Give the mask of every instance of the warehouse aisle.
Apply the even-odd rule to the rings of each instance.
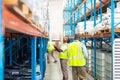
[[[58,56],[58,52],[54,52],[55,55],[58,61],[57,63],[53,63],[52,57],[51,59],[51,63],[46,65],[48,66],[47,67],[45,76],[46,76],[44,80],[62,80],[62,74],[59,60]],[[69,68],[68,67],[69,71],[69,80],[73,80],[72,79],[71,69]]]

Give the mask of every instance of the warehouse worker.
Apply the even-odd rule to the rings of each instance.
[[[57,61],[53,53],[55,49],[54,46],[53,42],[51,41],[49,41],[47,46],[48,52],[47,59],[47,63],[50,63],[50,55],[53,57],[54,61],[54,63],[57,62]]]
[[[61,53],[59,55],[60,60],[61,68],[63,75],[63,80],[68,80],[68,73],[67,66],[68,52],[68,45],[69,37],[64,37],[63,40],[64,43],[61,45],[61,49],[59,46],[55,45],[56,50]]]
[[[80,41],[79,42],[80,38],[79,34],[76,34],[75,37],[75,41],[69,44],[69,50],[68,54],[69,58],[69,66],[72,67],[72,72],[73,80],[86,80],[86,72],[84,66],[85,68],[86,62],[86,58],[88,57],[87,50],[84,44],[83,45]]]

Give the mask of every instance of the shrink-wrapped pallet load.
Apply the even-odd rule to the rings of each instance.
[[[29,7],[32,13],[32,18],[34,23],[39,26],[43,28],[42,30],[44,31],[42,32],[46,31],[44,32],[48,32],[49,19],[48,10],[48,0],[30,0],[32,1],[26,0],[20,0],[23,2]]]

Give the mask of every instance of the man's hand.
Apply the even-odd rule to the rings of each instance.
[[[62,52],[62,48],[61,50],[60,47],[56,45],[54,45],[55,48],[58,52]]]

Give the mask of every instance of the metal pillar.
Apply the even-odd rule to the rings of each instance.
[[[13,57],[12,52],[12,34],[10,34],[10,38],[9,45],[10,45],[9,52],[9,65],[12,66],[12,58],[13,60],[12,55]]]
[[[77,17],[75,17],[76,13],[73,18],[74,18],[72,22],[74,22],[73,27],[71,33],[73,30],[73,32],[72,36],[76,35],[75,34],[76,23],[75,19],[76,20],[75,18]],[[76,7],[75,0],[73,0],[74,8]],[[74,11],[74,10],[73,9],[73,11]]]
[[[86,2],[84,5],[84,30],[86,30]],[[86,44],[86,37],[84,40],[85,46]]]
[[[102,3],[100,1],[100,24],[102,21]]]
[[[111,7],[112,5],[111,10],[111,20],[112,26],[111,24],[112,32],[112,46],[114,43],[114,36],[115,38],[114,33],[115,33],[114,28],[114,8],[115,4],[114,6],[114,0],[111,0]]]
[[[91,4],[91,10],[93,5],[92,1],[93,0],[90,0]],[[90,11],[91,15],[90,14],[91,18],[93,16],[92,13],[94,12]],[[92,22],[92,19],[91,20]]]
[[[70,27],[71,35],[69,36],[72,36],[72,29],[73,25],[72,27],[73,16],[70,20],[70,25],[71,23]],[[72,9],[72,0],[70,0],[70,9]],[[72,10],[70,10],[70,17],[72,14]]]
[[[113,74],[112,76],[113,80],[114,80],[114,74],[115,74],[114,71],[114,49],[113,51],[114,45],[113,47],[114,43],[114,39],[115,37],[114,33],[115,35],[114,26],[114,9],[115,7],[114,0],[111,0],[111,22],[112,26],[111,24],[112,34],[112,56],[111,57],[113,65],[112,64],[113,69],[112,72],[113,70],[112,74]]]
[[[2,0],[0,0],[0,80],[4,80],[4,40],[3,33],[2,20]]]
[[[40,60],[39,58],[40,62],[39,60],[40,64],[40,72],[42,77],[41,80],[43,80],[43,49],[42,51],[43,43],[43,39],[41,37],[39,40],[40,47],[39,48],[39,52]]]
[[[94,80],[96,80],[96,39],[94,37]],[[94,0],[94,28],[96,25],[96,0]]]
[[[45,38],[43,38],[43,78],[45,76],[46,66],[46,60],[45,55],[46,51],[45,46],[46,48],[45,44],[46,46]]]
[[[22,58],[24,57],[24,52],[23,54],[24,47],[22,47],[21,52]],[[23,46],[23,39],[20,44],[22,45],[20,46]],[[28,43],[28,42],[27,41],[27,43]]]
[[[36,38],[32,38],[31,43],[32,43],[31,47],[32,53],[31,60],[32,58],[32,80],[36,80]]]
[[[84,30],[86,30],[86,2],[84,5]]]
[[[100,48],[102,48],[102,41],[103,41],[101,37],[100,42]]]

